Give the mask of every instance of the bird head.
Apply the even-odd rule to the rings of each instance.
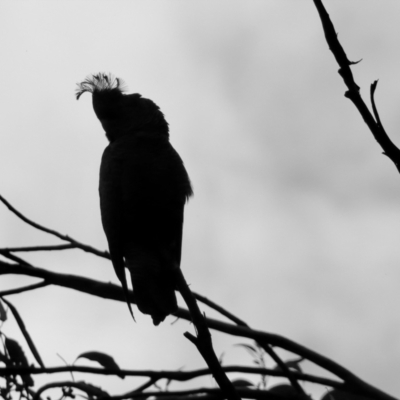
[[[113,141],[122,136],[128,134],[134,134],[137,132],[160,135],[168,137],[168,124],[158,106],[152,101],[143,97],[139,94],[124,94],[125,88],[124,82],[120,79],[114,77],[110,74],[101,73],[89,76],[82,82],[77,84],[76,97],[78,100],[82,94],[86,92],[92,93],[93,105],[94,110],[97,117],[101,123],[108,139]]]

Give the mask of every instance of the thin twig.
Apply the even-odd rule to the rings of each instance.
[[[238,325],[243,326],[248,326],[245,322],[234,315],[225,309],[209,299],[197,293],[193,292],[192,292],[196,299],[202,303],[205,304],[216,311],[217,311],[222,315],[224,316]]]
[[[72,238],[66,235],[64,235],[56,231],[43,226],[31,220],[26,217],[9,203],[4,197],[0,195],[0,201],[4,203],[8,209],[25,222],[29,225],[37,229],[55,236],[64,241],[66,241],[74,245],[75,247],[87,252],[91,253],[104,258],[110,259],[109,253],[105,251],[102,252],[92,247],[79,242]]]
[[[17,294],[32,290],[33,290],[44,287],[49,285],[51,283],[45,282],[47,281],[42,281],[42,282],[18,288],[7,290],[0,292],[0,297]]]
[[[146,382],[135,389],[130,393],[134,394],[137,393],[142,392],[146,389],[156,384],[159,379],[158,378],[154,378],[152,377]]]
[[[76,247],[75,245],[71,244],[68,244],[64,245],[49,245],[45,246],[17,247],[4,248],[0,248],[0,251],[15,252],[24,252],[45,251],[53,251],[60,250],[75,249]]]
[[[32,265],[25,260],[20,257],[16,256],[8,251],[6,250],[0,249],[0,255],[18,263],[21,264],[28,266],[30,266]]]

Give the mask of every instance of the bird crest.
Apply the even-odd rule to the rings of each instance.
[[[90,75],[84,79],[81,83],[77,83],[76,95],[77,101],[82,94],[86,92],[93,93],[106,91],[110,91],[116,89],[122,92],[125,90],[125,83],[119,78],[115,77],[110,73],[100,73],[96,74]]]

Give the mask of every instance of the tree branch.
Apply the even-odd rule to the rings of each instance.
[[[0,297],[16,294],[22,293],[28,291],[33,290],[44,287],[49,285],[49,283],[45,281],[43,281],[36,284],[34,284],[18,288],[2,291],[0,293]]]
[[[264,341],[270,345],[279,347],[305,358],[332,373],[344,381],[344,389],[372,398],[384,400],[395,400],[395,398],[383,392],[364,381],[348,370],[332,360],[291,340],[279,335],[264,332],[241,326],[234,325],[224,322],[209,318],[206,318],[206,323],[209,328],[235,336],[248,338],[260,342]],[[125,302],[122,291],[120,287],[111,283],[103,283],[86,278],[72,275],[54,273],[40,268],[16,264],[10,264],[0,260],[0,275],[13,273],[41,278],[52,284],[76,290],[106,299],[110,299]],[[186,310],[179,308],[175,316],[191,321],[190,313]],[[130,291],[130,301],[133,302],[132,293]]]
[[[400,173],[400,150],[390,139],[379,120],[377,123],[360,95],[359,86],[355,83],[350,66],[357,63],[349,61],[345,52],[338,39],[335,29],[327,12],[321,0],[313,0],[319,14],[322,24],[326,40],[336,60],[340,67],[339,72],[349,90],[344,95],[351,100],[356,107],[378,143],[382,147],[384,154],[390,158]]]
[[[72,238],[66,235],[62,235],[62,234],[54,230],[45,227],[29,219],[11,205],[4,197],[0,195],[0,201],[4,203],[6,207],[18,217],[26,223],[31,226],[37,229],[50,234],[57,237],[62,240],[71,243],[74,247],[101,257],[110,259],[109,253],[105,251],[102,252],[92,247],[79,242]]]
[[[213,374],[213,376],[221,389],[229,400],[237,400],[241,399],[233,385],[224,372],[216,355],[213,348],[211,336],[206,321],[197,304],[196,300],[187,284],[182,272],[180,268],[176,270],[176,280],[178,289],[180,292],[189,309],[193,323],[197,330],[197,337],[195,337],[186,332],[185,335],[197,348],[209,367]]]
[[[24,252],[45,251],[50,251],[59,250],[74,249],[77,247],[76,246],[72,244],[68,244],[64,245],[58,245],[38,246],[16,247],[4,248],[0,248],[1,251],[10,252]]]
[[[25,367],[0,367],[0,375],[7,376],[21,374],[30,374],[34,375],[45,374],[52,374],[70,372],[78,372],[95,374],[100,375],[109,375],[116,376],[121,375],[125,376],[148,377],[156,381],[161,379],[165,379],[173,381],[184,382],[203,376],[213,374],[209,368],[187,371],[175,371],[133,370],[127,370],[121,369],[117,370],[108,368],[99,368],[83,366],[75,366],[68,366],[41,368]],[[286,377],[285,372],[274,369],[239,366],[224,366],[222,368],[225,373],[242,373],[256,375],[266,375],[278,377]],[[299,380],[311,382],[340,389],[344,389],[344,384],[336,380],[320,377],[305,373],[293,372],[293,375]]]
[[[259,346],[263,348],[266,352],[285,373],[291,384],[296,390],[299,394],[304,395],[306,394],[296,379],[292,372],[287,366],[280,358],[271,346],[265,341],[260,341],[262,342],[257,342]],[[220,306],[208,299],[198,294],[194,294],[197,299],[211,308],[217,311],[234,322],[240,326],[249,327],[249,325],[226,310]]]

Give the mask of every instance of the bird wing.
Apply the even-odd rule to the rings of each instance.
[[[175,275],[172,271],[180,267],[184,208],[188,188],[190,184],[181,159],[166,139],[146,137],[124,139],[124,150],[129,149],[128,156],[124,157],[121,186],[122,194],[122,212],[124,255],[128,269],[130,270],[136,304],[143,313],[151,315],[156,325],[168,315],[175,312],[177,307],[175,292]]]
[[[111,144],[104,151],[101,163],[99,189],[101,214],[103,227],[107,238],[112,263],[116,274],[121,283],[125,299],[133,319],[135,320],[129,298],[129,293],[127,284],[123,254],[122,237],[122,221],[123,217],[122,212],[121,170],[122,166],[121,159],[121,151]]]

